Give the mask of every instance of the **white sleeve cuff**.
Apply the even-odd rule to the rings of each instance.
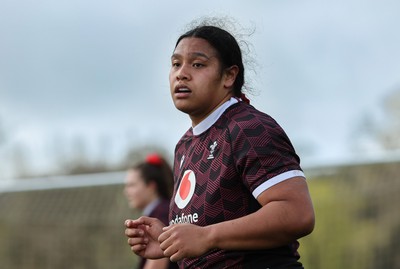
[[[252,192],[253,196],[257,199],[258,196],[263,192],[273,186],[288,179],[295,177],[303,177],[305,178],[303,171],[299,170],[291,170],[278,175],[266,181],[259,186]]]

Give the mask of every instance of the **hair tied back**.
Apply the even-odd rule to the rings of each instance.
[[[157,166],[161,166],[163,162],[161,157],[157,154],[153,153],[155,154],[151,154],[147,155],[146,160],[145,158],[146,163]]]
[[[242,100],[243,101],[248,104],[250,104],[250,100],[248,99],[244,93],[243,94],[242,92],[240,97]]]

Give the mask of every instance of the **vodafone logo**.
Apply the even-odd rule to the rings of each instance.
[[[177,191],[175,197],[175,202],[179,209],[184,209],[191,199],[194,193],[196,182],[195,173],[191,170],[186,170],[184,173]]]

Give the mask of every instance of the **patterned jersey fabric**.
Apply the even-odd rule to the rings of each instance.
[[[260,205],[256,199],[259,194],[273,185],[296,176],[304,176],[299,164],[299,159],[290,141],[285,133],[275,120],[266,114],[243,102],[239,102],[228,107],[212,125],[199,135],[194,135],[192,129],[188,130],[177,144],[175,152],[174,169],[175,188],[170,208],[170,224],[187,222],[202,226],[208,225],[245,216],[259,209]],[[299,265],[297,251],[298,243],[293,241],[293,244],[274,249],[251,251],[237,251],[213,250],[198,258],[184,260],[179,262],[181,268],[265,268],[290,264]]]

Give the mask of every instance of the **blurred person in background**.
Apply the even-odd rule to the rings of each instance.
[[[159,219],[161,221],[166,225],[168,225],[169,205],[172,194],[173,176],[170,165],[159,154],[149,154],[145,160],[129,168],[126,176],[124,193],[128,201],[130,208],[140,210],[143,216],[147,216]],[[178,268],[176,263],[172,263],[168,258],[156,259],[147,259],[140,257],[139,263],[136,269],[169,269]]]

